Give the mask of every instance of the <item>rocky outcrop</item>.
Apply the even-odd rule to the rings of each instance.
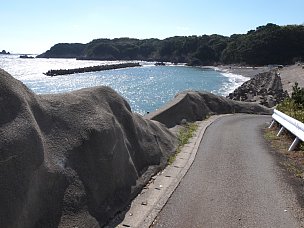
[[[45,73],[44,74],[48,76],[55,76],[73,74],[78,73],[93,72],[100,71],[117,69],[134,67],[138,67],[142,66],[138,63],[132,63],[133,62],[129,63],[111,64],[104,65],[92,66],[80,68],[69,69],[51,70],[50,70]]]
[[[217,114],[239,113],[262,114],[272,114],[272,110],[258,104],[250,103],[246,102],[234,101],[224,97],[218,96],[208,92],[201,92],[189,91],[187,92],[179,93],[173,100],[157,111],[149,114],[145,116],[145,118],[158,121],[164,124],[170,128],[181,123],[184,119],[188,121],[204,120],[207,116]]]
[[[157,62],[153,65],[158,66],[164,66],[167,65],[163,62]]]
[[[36,95],[20,82],[0,69],[0,203],[0,227],[20,228],[45,227],[98,227],[103,225],[116,213],[125,207],[152,175],[161,169],[166,163],[169,156],[175,151],[176,139],[164,126],[157,122],[145,119],[132,112],[127,102],[113,90],[107,87],[99,87],[84,89],[66,94],[48,95]]]
[[[7,51],[3,50],[0,52],[0,54],[10,54],[10,52],[5,52]]]
[[[254,102],[258,103],[267,107],[273,107],[277,104],[281,102],[288,97],[288,92],[284,91],[282,86],[281,79],[278,73],[275,70],[259,74],[254,77],[248,81],[244,83],[233,92],[229,94],[228,98],[239,101]]]

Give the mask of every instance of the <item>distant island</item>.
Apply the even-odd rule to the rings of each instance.
[[[211,35],[193,36],[178,36],[167,38],[163,40],[153,38],[149,39],[120,38],[110,39],[96,39],[86,44],[76,43],[60,43],[55,45],[49,50],[36,57],[41,58],[76,58],[82,60],[138,60],[162,62],[185,63],[189,65],[206,65],[229,64],[259,65],[278,64],[290,64],[304,59],[304,25],[292,25],[280,26],[269,22],[268,24],[249,31],[245,34],[234,34],[229,37],[215,34]]]
[[[0,52],[0,54],[10,54],[10,52],[5,52],[7,51],[3,50]]]

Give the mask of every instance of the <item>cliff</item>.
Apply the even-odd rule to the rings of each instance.
[[[26,228],[39,227],[81,227],[102,226],[117,212],[126,206],[153,174],[160,170],[166,163],[169,156],[175,151],[176,139],[167,128],[155,121],[147,120],[132,112],[127,102],[113,90],[107,87],[98,87],[76,91],[72,93],[40,96],[36,95],[20,82],[0,69],[0,149],[0,227],[22,227]]]

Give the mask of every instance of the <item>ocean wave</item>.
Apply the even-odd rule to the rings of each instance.
[[[222,90],[226,92],[222,95],[226,95],[225,96],[232,92],[237,88],[242,85],[242,84],[251,79],[248,77],[244,77],[246,76],[231,73],[227,72],[219,71],[222,75],[228,78],[229,82],[230,83],[225,83]]]

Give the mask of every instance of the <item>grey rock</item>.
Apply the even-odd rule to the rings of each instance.
[[[4,71],[0,69],[0,203],[0,227],[20,228],[43,227],[96,227],[103,226],[112,217],[127,206],[130,201],[148,181],[150,177],[164,167],[168,158],[176,149],[176,137],[164,126],[158,122],[146,119],[132,112],[127,102],[109,87],[98,87],[86,89],[64,94],[50,95],[36,95],[23,84]]]
[[[273,107],[288,97],[287,91],[283,91],[283,88],[280,76],[279,75],[276,70],[271,70],[273,71],[265,72],[261,73],[252,78],[248,81],[244,83],[233,92],[228,95],[227,98],[234,100],[250,102],[256,102],[267,107]],[[269,102],[265,102],[265,99],[269,101],[268,96],[270,96],[275,99],[273,99]],[[255,98],[252,97],[252,93],[253,94]]]
[[[272,114],[273,110],[263,106],[255,103],[243,102],[236,101],[220,96],[207,92],[188,91],[180,93],[170,102],[155,112],[149,114],[145,116],[145,118],[158,121],[164,124],[170,128],[175,126],[179,124],[183,119],[187,119],[189,122],[201,120],[205,119],[207,116],[217,114],[241,113],[260,114]]]

